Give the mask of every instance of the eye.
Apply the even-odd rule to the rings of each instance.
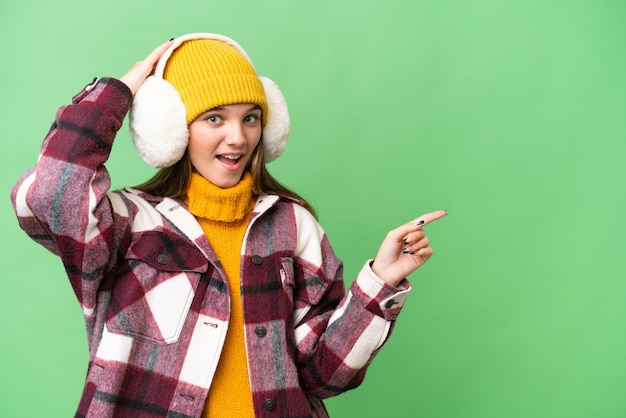
[[[216,115],[210,115],[206,117],[206,121],[211,124],[217,124],[221,122],[222,120],[220,116]]]
[[[255,114],[253,114],[246,116],[244,119],[244,123],[251,124],[255,124],[259,122],[260,120],[260,116]]]

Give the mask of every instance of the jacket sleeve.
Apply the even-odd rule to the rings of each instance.
[[[295,332],[298,356],[297,360],[301,385],[309,396],[323,399],[356,387],[362,382],[366,369],[392,332],[396,319],[411,288],[410,284],[405,278],[397,288],[388,285],[374,274],[370,267],[371,260],[366,263],[348,289],[344,289],[342,263],[335,256],[326,236],[316,220],[308,212],[300,211],[298,225],[298,243],[296,249],[296,262],[300,283],[324,282],[323,290],[317,295],[309,295],[308,300],[316,303],[296,305]],[[306,286],[308,290],[315,286]]]
[[[103,78],[89,85],[73,98],[72,104],[60,108],[57,112],[55,121],[44,140],[37,164],[21,177],[11,191],[12,202],[20,225],[30,237],[60,257],[65,267],[75,293],[86,315],[93,311],[97,291],[101,278],[111,266],[124,229],[123,222],[116,222],[126,217],[116,215],[107,194],[110,184],[110,178],[103,164],[108,158],[115,135],[121,126],[132,100],[132,93],[122,82],[111,78]]]

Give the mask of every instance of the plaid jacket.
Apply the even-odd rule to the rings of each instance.
[[[241,248],[241,289],[229,289],[227,279],[202,229],[181,201],[153,196],[131,189],[109,191],[110,180],[104,165],[133,97],[119,80],[104,78],[85,87],[70,104],[59,109],[56,120],[44,141],[38,164],[23,175],[11,192],[12,199],[21,227],[35,240],[60,257],[85,316],[90,355],[86,382],[76,417],[198,417],[202,412],[228,327],[230,291],[242,291],[248,365],[255,412],[258,417],[321,417],[328,416],[321,400],[360,385],[370,361],[388,337],[411,286],[406,280],[396,289],[384,284],[366,264],[346,292],[342,278],[342,265],[314,217],[300,205],[276,196],[259,196]]]

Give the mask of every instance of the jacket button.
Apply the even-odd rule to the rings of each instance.
[[[167,255],[165,254],[160,254],[159,256],[158,254],[157,260],[160,264],[164,265],[168,263],[169,261],[169,259]]]
[[[258,255],[253,255],[252,258],[252,263],[256,265],[261,265],[263,261],[262,257]]]
[[[271,411],[275,409],[276,408],[276,404],[274,400],[269,398],[264,401],[264,408],[269,411]]]
[[[385,303],[385,308],[389,309],[398,302],[394,301],[396,300],[391,299],[389,300]]]
[[[267,333],[267,331],[265,327],[260,325],[255,327],[255,334],[260,337],[264,337]]]

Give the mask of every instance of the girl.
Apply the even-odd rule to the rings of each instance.
[[[189,34],[158,46],[146,59],[137,63],[121,79],[103,78],[92,83],[74,97],[72,104],[61,108],[45,141],[37,165],[22,176],[10,194],[21,226],[33,239],[61,257],[85,317],[90,356],[85,386],[76,417],[251,417],[327,417],[322,400],[360,385],[369,363],[389,336],[411,286],[405,278],[433,255],[423,226],[446,215],[445,211],[432,212],[389,232],[373,261],[367,261],[346,293],[340,263],[307,202],[274,180],[264,165],[282,154],[290,126],[285,100],[272,80],[258,76],[245,52],[234,40],[216,34]],[[138,152],[146,162],[161,169],[154,177],[138,187],[109,192],[110,182],[105,166],[116,132],[130,110],[130,129]]]

